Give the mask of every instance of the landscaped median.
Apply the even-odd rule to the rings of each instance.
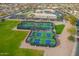
[[[55,25],[56,34],[61,34],[65,26],[64,24],[58,24],[60,25]]]
[[[0,22],[0,55],[4,55],[5,57],[5,55],[14,56],[18,55],[23,56],[28,56],[39,55],[37,56],[43,55],[43,51],[39,50],[28,49],[20,48],[19,47],[22,41],[23,39],[24,41],[24,39],[28,33],[28,31],[13,31],[12,28],[16,27],[19,22],[20,21],[3,21],[5,22]]]

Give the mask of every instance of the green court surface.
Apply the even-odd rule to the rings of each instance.
[[[31,45],[32,44],[44,46],[49,46],[53,47],[57,45],[56,44],[55,33],[51,32],[43,32],[45,31],[41,32],[42,31],[38,32],[36,32],[36,31],[32,33],[32,35],[29,40],[30,40]],[[48,35],[47,36],[47,34],[48,34]]]
[[[37,22],[36,24],[36,28],[39,29],[52,29],[53,25],[52,23],[48,22]]]
[[[48,29],[52,29],[53,28],[53,24],[49,22],[36,22],[29,21],[25,22],[21,22],[20,24],[18,24],[17,28],[20,29],[44,29],[42,30]]]
[[[33,28],[33,26],[34,22],[20,22],[22,23],[18,24],[17,28],[20,29],[29,29]]]

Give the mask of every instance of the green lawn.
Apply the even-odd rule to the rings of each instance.
[[[13,28],[20,22],[16,21],[7,21],[3,22],[0,22],[0,55],[7,55],[11,56],[20,55],[26,56],[39,55],[43,55],[43,51],[42,51],[38,50],[40,51],[36,50],[28,49],[19,48],[23,39],[24,39],[28,32],[27,32],[13,31],[12,28]]]
[[[61,25],[55,25],[55,29],[57,34],[61,34],[65,26],[64,24],[59,24]]]

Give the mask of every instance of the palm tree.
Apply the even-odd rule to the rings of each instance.
[[[29,15],[25,15],[27,21],[27,18],[29,18],[33,19],[35,15],[33,14],[27,14]]]
[[[33,14],[30,15],[32,19],[36,16]]]
[[[50,22],[50,19],[48,15],[47,18],[48,22]]]
[[[30,16],[31,18],[35,18],[33,17],[36,15],[32,14]]]

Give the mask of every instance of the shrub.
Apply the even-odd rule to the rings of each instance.
[[[71,35],[68,37],[68,41],[69,40],[73,42],[75,41],[75,37]]]
[[[68,31],[71,35],[75,35],[76,34],[76,30],[73,26],[72,28],[68,29]]]
[[[77,18],[75,16],[68,14],[70,15],[66,15],[63,17],[73,25],[77,24],[76,23]]]
[[[4,22],[6,20],[4,19],[0,19],[1,22]]]

